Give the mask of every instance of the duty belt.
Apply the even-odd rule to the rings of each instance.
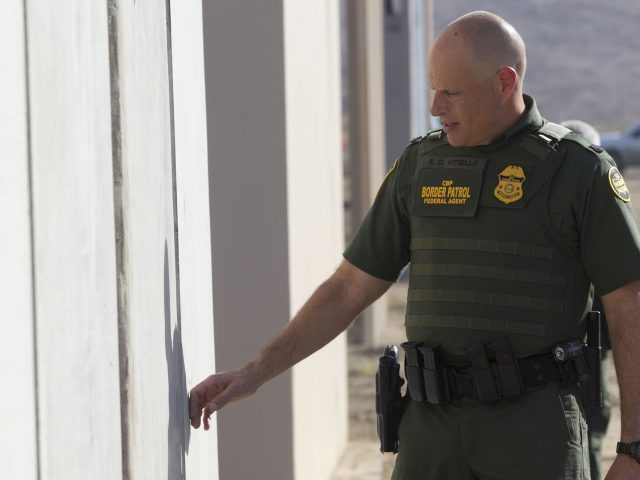
[[[475,398],[489,403],[503,398],[516,397],[551,382],[559,382],[566,386],[586,380],[588,376],[587,364],[583,352],[584,344],[579,341],[573,341],[558,345],[549,353],[518,359],[514,358],[507,338],[500,338],[486,345],[479,343],[472,345],[466,352],[469,357],[471,366],[464,368],[443,365],[440,345],[431,345],[425,342],[406,342],[401,345],[405,351],[405,372],[411,397],[415,401],[427,401],[433,404],[443,405],[450,403],[452,399],[467,397]]]

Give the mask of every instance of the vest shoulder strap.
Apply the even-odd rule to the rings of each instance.
[[[552,152],[556,152],[559,142],[572,134],[571,130],[563,126],[549,122],[548,121],[537,130],[523,137],[519,144],[523,148],[536,156],[540,160],[546,159]]]
[[[556,151],[556,147],[559,142],[567,137],[572,139],[574,136],[572,131],[565,127],[551,122],[546,122],[541,128],[527,136],[525,138],[521,144],[522,147],[528,150],[541,159],[546,158],[550,152]],[[411,140],[409,146],[419,143],[421,155],[442,146],[449,143],[446,135],[441,128],[432,130],[423,136],[417,137]],[[534,137],[536,140],[531,141],[529,137]]]
[[[446,135],[444,131],[440,128],[430,131],[422,137],[419,137],[419,141],[414,143],[420,143],[420,153],[423,154],[435,149],[441,146],[448,144],[448,140]]]
[[[558,141],[564,138],[572,131],[563,126],[551,122],[547,122],[536,132],[540,135],[545,135],[550,137]]]
[[[598,155],[602,154],[604,150],[601,146],[592,144],[588,140],[582,136],[577,134],[569,129],[563,126],[549,122],[543,125],[535,134],[541,139],[547,141],[550,147],[562,140],[572,141],[576,143]],[[549,138],[551,138],[552,142],[548,142]]]

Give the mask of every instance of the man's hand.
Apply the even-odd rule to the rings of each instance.
[[[617,455],[608,472],[604,480],[634,480],[640,478],[640,463],[626,455]]]
[[[392,282],[373,277],[344,260],[333,275],[318,288],[284,330],[261,351],[253,362],[240,369],[212,375],[191,390],[189,405],[189,413],[191,425],[198,429],[204,416],[205,431],[209,429],[211,414],[230,402],[250,396],[264,383],[278,375],[324,346],[345,330],[354,318],[388,289]]]
[[[205,430],[209,430],[211,415],[225,406],[229,402],[242,399],[251,395],[260,387],[255,375],[251,374],[248,367],[211,375],[190,390],[189,414],[192,427],[199,428],[203,417]]]

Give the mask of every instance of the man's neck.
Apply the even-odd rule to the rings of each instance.
[[[490,144],[504,135],[519,121],[526,112],[526,106],[522,92],[517,95],[514,95],[514,98],[510,100],[510,102],[506,104],[498,120],[497,124],[500,128],[496,129],[501,132],[494,136],[487,144]]]
[[[523,96],[519,92],[506,106],[503,115],[503,121],[500,122],[501,130],[500,128],[501,135],[515,125],[522,117],[525,113],[526,107]]]

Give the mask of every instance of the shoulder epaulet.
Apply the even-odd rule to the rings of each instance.
[[[596,153],[599,154],[603,153],[605,150],[602,146],[594,144],[591,144],[587,147]]]
[[[408,146],[411,146],[416,144],[420,142],[424,137],[425,136],[417,136],[410,140]]]
[[[602,161],[606,161],[608,165],[612,166],[616,166],[614,159],[608,154],[602,146],[592,143],[582,135],[572,132],[565,138],[579,145],[586,151],[596,156]]]
[[[424,135],[418,136],[410,140],[408,146],[411,146],[421,142],[423,140],[432,141],[439,140],[445,136],[444,132],[441,128],[432,130]]]
[[[443,129],[439,128],[431,131],[427,133],[426,138],[430,141],[438,140],[442,138],[445,134]]]

